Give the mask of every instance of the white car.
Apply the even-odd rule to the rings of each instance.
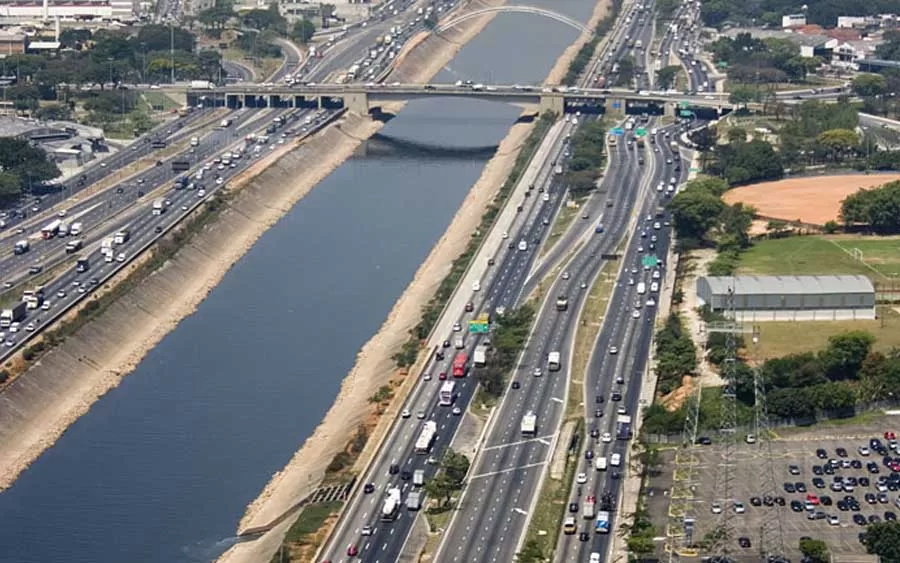
[[[577,479],[576,479],[578,484],[585,484],[587,481],[587,477],[586,473],[580,473],[577,475]]]
[[[542,368],[538,367],[535,367],[533,370],[533,376],[536,377],[541,377],[542,375]]]
[[[480,281],[476,280],[477,281],[473,282],[472,290],[476,292],[479,291],[480,291],[481,288]]]
[[[361,535],[364,536],[370,536],[373,534],[373,530],[372,526],[368,525],[364,525],[361,530]]]
[[[563,280],[567,280],[570,279],[570,275],[568,271],[566,271],[562,273],[562,278]]]
[[[609,348],[609,354],[612,355],[616,355],[618,352],[618,348],[615,346],[613,346]]]
[[[47,301],[45,301],[41,306],[41,310],[47,311],[50,310],[51,306],[51,302]]]
[[[411,415],[410,411],[407,409],[403,409],[401,416],[405,419],[410,417]]]
[[[453,329],[452,327],[453,332],[458,332],[462,330],[462,328],[461,323],[457,322],[455,324],[454,322]]]
[[[421,420],[425,419],[426,418],[426,414],[425,411],[418,411],[417,414],[417,418]]]
[[[711,512],[714,514],[718,514],[722,513],[722,507],[720,503],[716,502],[711,504]]]
[[[508,233],[504,231],[501,236],[502,239],[507,239],[509,235],[508,234]]]
[[[601,441],[605,443],[609,443],[612,441],[611,434],[608,432],[604,432],[601,437]]]
[[[834,515],[830,515],[828,518],[828,523],[833,526],[836,526],[840,524],[840,520],[838,516]]]
[[[460,407],[454,407],[452,410],[452,414],[455,416],[460,416],[462,411],[461,411]]]
[[[627,413],[627,409],[623,406],[619,406],[617,409],[617,414],[622,415],[626,415]]]
[[[591,552],[589,563],[600,563],[601,561],[601,556],[599,552],[593,552],[592,554]]]
[[[858,449],[859,454],[863,456],[868,456],[870,455],[870,451],[868,447],[864,446],[860,446]]]
[[[632,318],[635,319],[639,319],[641,316],[640,310],[634,309],[632,313]]]
[[[742,514],[746,512],[745,505],[741,502],[735,501],[733,504],[733,508],[734,512],[738,514]]]

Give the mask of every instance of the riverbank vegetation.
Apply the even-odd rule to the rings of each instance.
[[[450,271],[440,284],[435,294],[424,308],[419,322],[410,332],[410,337],[393,357],[398,368],[406,368],[414,364],[423,343],[428,337],[446,305],[466,271],[496,219],[522,175],[531,159],[547,132],[555,121],[557,116],[551,113],[545,113],[540,116],[518,155],[507,179],[501,187],[493,203],[488,205],[475,232],[471,237],[465,251],[452,262]]]

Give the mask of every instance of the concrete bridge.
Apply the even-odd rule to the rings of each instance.
[[[516,105],[538,105],[541,111],[549,110],[560,114],[580,111],[584,113],[674,115],[683,110],[688,110],[706,117],[714,117],[733,110],[726,94],[686,95],[663,92],[636,92],[624,89],[571,89],[554,87],[427,84],[328,84],[299,86],[240,84],[210,89],[182,89],[190,105],[224,106],[229,108],[308,107],[345,108],[364,115],[382,103],[428,98],[463,98],[487,100]]]

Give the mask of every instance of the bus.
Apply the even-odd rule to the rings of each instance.
[[[595,525],[595,529],[596,533],[608,534],[610,530],[610,515],[608,511],[599,511],[596,518]]]
[[[440,389],[439,394],[439,406],[449,406],[453,403],[455,395],[455,382],[451,381],[445,381]]]
[[[466,352],[459,352],[456,356],[453,362],[452,367],[452,376],[458,378],[465,377],[467,369],[467,365],[468,359]]]
[[[415,444],[415,452],[418,454],[426,454],[430,451],[436,437],[437,427],[436,422],[432,421],[427,421],[423,426],[423,428]]]

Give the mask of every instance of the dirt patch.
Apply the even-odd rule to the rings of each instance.
[[[863,188],[869,188],[900,179],[900,174],[881,174],[873,175],[846,175],[796,178],[757,184],[734,189],[727,192],[723,198],[729,204],[740,202],[753,206],[761,217],[790,221],[800,220],[804,224],[823,225],[829,221],[838,220],[841,203],[843,199]]]

